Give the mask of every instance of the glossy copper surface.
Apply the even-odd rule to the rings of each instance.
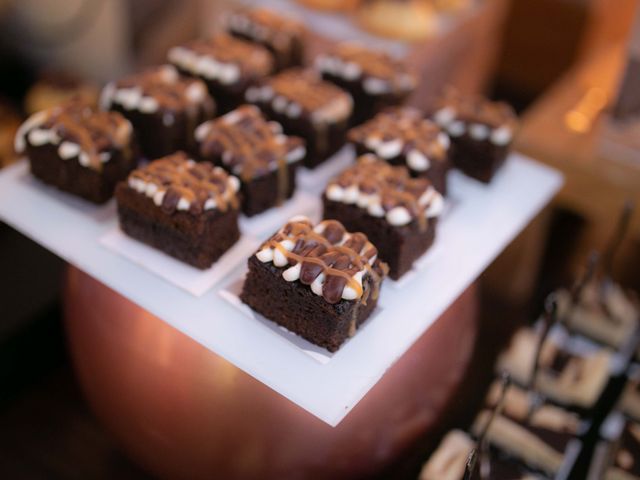
[[[471,288],[429,329],[337,427],[332,428],[178,331],[77,269],[70,268],[66,277],[65,308],[69,344],[80,383],[94,411],[133,459],[158,476],[165,478],[283,479],[288,478],[353,478],[378,472],[395,459],[420,436],[427,434],[451,400],[471,358],[477,323],[476,292]]]

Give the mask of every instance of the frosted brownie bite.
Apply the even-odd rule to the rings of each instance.
[[[208,39],[202,40],[193,40],[182,45],[171,48],[168,53],[168,61],[176,67],[183,74],[198,78],[205,82],[211,95],[215,98],[220,113],[225,113],[243,103],[243,97],[247,88],[274,71],[274,64],[273,57],[267,49],[260,45],[246,41],[225,33],[218,33]]]
[[[307,154],[304,161],[305,166],[313,168],[323,162],[344,144],[346,131],[353,107],[353,100],[348,93],[331,83],[322,80],[318,73],[311,70],[295,68],[286,70],[261,82],[256,86],[248,89],[245,96],[247,101],[260,107],[267,116],[281,124],[286,133],[304,138],[307,146]]]
[[[306,30],[303,24],[293,19],[264,8],[257,8],[239,7],[227,13],[224,24],[226,29],[230,34],[248,41],[261,45],[269,50],[274,57],[276,70],[302,65],[304,57],[304,49]]]
[[[314,225],[304,217],[293,218],[261,246],[248,262],[249,269],[240,298],[255,311],[311,342],[332,352],[338,350],[345,340],[354,335],[357,329],[370,315],[377,305],[380,287],[386,272],[386,265],[378,259],[377,250],[363,233],[349,233],[340,222],[333,220],[326,220]]]
[[[459,94],[456,90],[448,88],[437,102],[433,116],[434,121],[447,131],[453,145],[451,158],[453,165],[467,175],[480,181],[486,183],[490,182],[494,175],[504,162],[510,150],[511,144],[517,129],[518,122],[515,112],[508,104],[501,102],[493,102],[480,96],[466,96]]]
[[[363,232],[378,249],[380,258],[389,265],[389,276],[394,279],[398,279],[412,268],[413,263],[429,249],[435,238],[437,221],[443,210],[444,204],[443,198],[426,178],[412,178],[405,166],[392,166],[372,155],[364,155],[358,159],[356,165],[348,168],[329,182],[323,194],[324,218],[339,220],[348,230]]]
[[[193,146],[193,131],[197,125],[214,116],[215,106],[213,99],[209,95],[204,84],[199,80],[181,77],[175,68],[167,65],[149,69],[108,84],[102,91],[101,106],[104,110],[112,110],[120,113],[132,123],[141,151],[146,158],[151,159],[171,154],[178,150],[190,150]]]
[[[315,67],[322,75],[324,79],[332,82],[349,92],[354,100],[354,111],[352,123],[359,124],[369,119],[386,107],[401,104],[413,91],[417,84],[416,76],[411,72],[405,63],[381,51],[370,50],[358,44],[345,42],[337,45],[328,52],[320,55],[315,59]]]
[[[359,126],[351,129],[348,133],[348,140],[355,145],[358,154],[372,153],[385,160],[395,165],[405,165],[409,170],[412,176],[427,178],[441,194],[446,195],[447,189],[447,173],[449,169],[449,150],[450,144],[449,137],[433,122],[425,118],[417,109],[405,107],[388,109],[378,114],[374,118]]]
[[[257,107],[250,105],[244,105],[219,118],[206,122],[198,127],[195,134],[198,146],[197,151],[200,159],[207,160],[223,168],[241,180],[242,212],[249,216],[260,213],[281,203],[292,196],[296,183],[296,171],[306,152],[302,138],[284,135],[281,126],[277,123],[266,119]]]
[[[125,178],[136,165],[135,144],[131,124],[120,114],[113,112],[101,112],[81,102],[73,100],[37,113],[28,118],[17,131],[15,139],[15,149],[17,153],[26,155],[29,159],[32,174],[43,182],[98,204],[103,203],[112,197],[117,182]]]
[[[116,192],[120,225],[124,233],[199,269],[207,269],[239,239],[239,233],[237,222],[239,206],[237,195],[239,184],[237,178],[228,175],[223,169],[208,162],[196,162],[188,158],[186,154],[180,152],[154,161],[146,166],[133,171],[125,182],[119,183]]]

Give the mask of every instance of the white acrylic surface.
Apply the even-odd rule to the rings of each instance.
[[[558,172],[514,153],[489,187],[453,172],[450,179],[450,195],[451,207],[439,225],[435,255],[398,287],[390,284],[383,286],[380,302],[380,312],[364,325],[342,348],[323,363],[270,327],[243,313],[219,294],[225,287],[225,281],[198,298],[139,265],[101,245],[100,238],[117,227],[113,202],[104,207],[96,207],[39,183],[29,175],[27,163],[23,161],[0,172],[0,218],[37,242],[152,313],[327,423],[336,426],[393,364],[491,262],[551,199],[563,182]],[[301,197],[304,210],[308,208],[309,195],[318,193],[323,187],[325,179],[318,179],[314,185],[303,181],[307,195]],[[246,265],[242,260],[227,277],[238,280]],[[285,223],[292,208],[286,208],[279,223]],[[318,215],[319,209],[317,201],[311,215]],[[333,162],[344,162],[344,158],[335,158]]]

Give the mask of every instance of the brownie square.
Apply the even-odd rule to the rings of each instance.
[[[303,140],[297,137],[287,136],[282,133],[282,127],[275,122],[268,121],[257,107],[250,105],[244,105],[217,119],[206,122],[198,127],[195,134],[198,145],[198,157],[220,166],[241,180],[242,210],[247,216],[255,215],[280,204],[292,196],[295,189],[295,179],[297,166],[305,156],[305,149]]]
[[[372,155],[366,155],[359,158],[357,164],[345,170],[328,184],[323,195],[324,218],[339,220],[348,230],[363,232],[377,248],[381,259],[389,265],[389,276],[393,279],[398,279],[412,268],[413,263],[429,249],[435,238],[437,220],[442,211],[444,202],[442,197],[425,178],[412,179],[404,166],[394,167]]]
[[[307,153],[303,164],[309,168],[315,168],[343,146],[348,125],[352,113],[353,101],[349,94],[333,84],[323,81],[316,71],[293,68],[264,80],[254,87],[248,89],[245,96],[247,101],[260,107],[267,116],[281,124],[286,133],[304,138],[306,143]]]
[[[447,135],[433,122],[424,118],[421,112],[413,108],[401,107],[388,109],[378,114],[374,118],[359,126],[351,129],[348,133],[348,140],[354,144],[358,154],[372,153],[393,165],[406,165],[412,177],[423,177],[429,179],[438,192],[444,196],[447,192],[447,174],[450,167],[449,154],[450,141]]]
[[[303,64],[306,30],[303,24],[295,20],[278,14],[268,9],[240,7],[228,13],[225,19],[225,29],[231,34],[239,38],[261,45],[269,50],[274,57],[276,70],[278,71]]]
[[[510,146],[517,127],[517,118],[512,108],[507,104],[500,102],[492,102],[484,98],[473,96],[463,96],[452,89],[448,89],[438,101],[433,118],[448,134],[452,143],[452,151],[451,158],[453,165],[467,175],[485,183],[489,183],[497,171],[503,164],[510,150]]]
[[[270,52],[263,46],[243,40],[225,33],[219,33],[207,40],[194,40],[183,45],[171,48],[168,53],[168,60],[183,74],[198,78],[205,82],[211,94],[215,99],[220,113],[225,113],[235,108],[243,102],[246,89],[260,79],[274,72],[274,61]]]
[[[377,305],[380,287],[386,273],[386,265],[377,258],[377,250],[362,233],[349,233],[338,221],[326,220],[315,226],[305,218],[298,217],[291,220],[260,247],[258,251],[248,260],[248,271],[241,295],[241,300],[262,315],[315,344],[333,352],[339,349],[346,339],[354,335],[357,329],[370,315]]]
[[[170,156],[162,158],[132,172],[126,181],[118,184],[116,194],[120,226],[126,234],[199,269],[207,269],[239,239],[238,222],[238,200],[236,194],[239,188],[239,181],[234,177],[230,176],[222,169],[207,162],[196,163],[181,151]]]
[[[332,82],[350,93],[354,101],[354,112],[352,118],[352,125],[357,125],[368,120],[385,108],[403,103],[416,87],[417,80],[404,63],[381,51],[373,51],[355,43],[347,42],[336,45],[334,49],[327,53],[319,55],[315,60],[315,67],[322,75],[325,80]]]
[[[30,162],[31,171],[34,176],[46,183],[100,205],[112,197],[116,184],[125,177],[136,165],[135,148],[131,124],[119,114],[114,112],[99,112],[83,103],[73,100],[59,106],[33,114],[18,130],[15,140],[16,151],[27,156]]]
[[[101,97],[101,105],[103,109],[117,111],[130,121],[133,126],[143,156],[149,159],[157,158],[171,154],[179,150],[189,150],[193,148],[193,133],[196,126],[215,115],[215,105],[213,99],[208,95],[205,84],[198,80],[180,77],[176,69],[168,65],[152,68],[109,84],[104,88]]]

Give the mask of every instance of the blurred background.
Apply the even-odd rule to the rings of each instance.
[[[334,41],[361,37],[407,57],[420,73],[420,86],[410,102],[424,108],[445,84],[453,84],[467,92],[477,92],[512,103],[521,116],[522,126],[514,148],[564,172],[566,185],[554,201],[498,259],[480,280],[483,315],[522,322],[536,314],[542,298],[557,286],[569,284],[591,249],[605,247],[625,198],[640,200],[640,127],[640,15],[636,0],[425,0],[433,19],[422,37],[409,40],[387,37],[361,21],[359,2],[338,2],[338,10],[317,10],[313,2],[275,1],[253,2],[302,17],[312,33],[310,55]],[[5,224],[0,224],[0,478],[145,478],[146,474],[123,455],[102,425],[93,417],[79,390],[66,351],[62,324],[60,280],[65,264]],[[103,83],[140,67],[163,62],[168,47],[214,30],[221,14],[230,2],[199,0],[0,0],[0,168],[14,162],[13,135],[24,117],[78,91],[93,100]],[[617,260],[615,276],[624,285],[640,291],[640,220],[637,214]]]

